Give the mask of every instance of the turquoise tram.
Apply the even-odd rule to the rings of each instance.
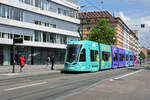
[[[98,43],[89,41],[70,41],[67,46],[65,61],[65,66],[64,70],[67,71],[84,71],[82,72],[87,71],[99,71],[99,67],[100,65],[98,61],[99,57],[99,47]]]
[[[84,41],[69,41],[67,45],[67,48],[65,58],[64,71],[72,71],[77,72],[75,71],[82,72],[94,72],[106,69],[110,69],[113,68],[112,63],[112,47],[109,45],[107,45],[99,43],[86,40],[82,40]]]

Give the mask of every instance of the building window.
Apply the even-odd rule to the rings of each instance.
[[[2,38],[2,32],[0,32],[0,38]]]
[[[13,15],[14,18],[12,19],[20,21],[21,19],[21,13],[19,9],[13,8],[14,15],[13,13],[14,17]]]
[[[44,26],[47,27],[56,28],[56,25],[54,24],[52,24],[44,22],[38,21],[33,22],[38,25]]]
[[[86,37],[89,38],[90,34],[87,34]]]
[[[24,40],[28,41],[32,41],[32,36],[24,36]]]
[[[41,32],[39,31],[35,31],[35,41],[37,42],[41,42]]]
[[[30,0],[25,0],[26,5],[27,4],[30,4]]]
[[[90,20],[87,20],[87,23],[90,23]]]
[[[21,36],[20,35],[16,35],[15,33],[14,38],[20,38]]]
[[[41,8],[41,0],[35,0],[35,7],[37,7]]]
[[[89,27],[87,27],[87,31],[90,31],[91,28]]]
[[[46,32],[43,32],[43,42],[47,42],[46,39]]]
[[[64,10],[63,15],[67,16],[67,12],[68,11]]]
[[[39,21],[35,21],[35,24],[40,25],[41,25],[41,22]]]
[[[2,5],[0,6],[1,8],[0,13],[1,17],[5,18],[9,18],[9,10],[8,6]]]
[[[23,11],[19,9],[10,7],[3,5],[0,4],[0,17],[11,19],[18,20],[19,21],[23,21]]]
[[[56,35],[56,43],[60,44],[60,35]]]
[[[56,9],[58,10],[57,13],[60,14],[61,14],[61,8]]]
[[[52,43],[56,43],[56,34],[52,34],[54,33],[50,34],[50,42]]]
[[[7,33],[2,33],[2,38],[4,38],[8,39],[9,38],[9,34]]]

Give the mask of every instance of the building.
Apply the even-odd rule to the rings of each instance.
[[[85,38],[89,36],[87,35],[89,35],[92,28],[96,27],[97,23],[97,20],[100,18],[107,18],[111,24],[112,23],[115,21],[115,18],[112,16],[111,15],[109,12],[105,11],[96,11],[94,12],[83,12],[79,13],[79,18],[81,22],[81,27],[82,31],[81,29],[82,37]]]
[[[135,46],[134,51],[136,51],[137,55],[138,58],[141,50],[140,49],[141,46],[140,45],[140,37],[139,39],[140,35],[139,37],[139,31],[137,30],[132,30],[134,34],[135,32],[134,39],[134,48]]]
[[[81,20],[82,34],[83,38],[89,37],[87,36],[89,35],[92,28],[96,27],[97,23],[97,19],[105,18],[109,20],[111,27],[113,27],[115,29],[117,42],[112,46],[115,46],[121,48],[133,50],[137,52],[138,54],[139,52],[139,48],[140,50],[139,43],[139,39],[136,35],[135,32],[132,31],[123,21],[120,17],[114,17],[107,11],[97,11],[93,12],[83,12],[79,13],[79,19]]]
[[[145,47],[141,47],[141,50],[145,55],[146,60],[148,56],[148,51]]]
[[[0,65],[11,65],[13,60],[12,54],[13,54],[12,50],[13,38],[16,38],[21,37],[24,39],[24,43],[16,45],[15,60],[19,63],[18,59],[20,55],[24,55],[26,59],[26,63],[30,65],[46,64],[47,62],[47,57],[53,55],[57,56],[56,57],[56,63],[62,63],[64,62],[64,58],[66,46],[66,43],[71,40],[77,40],[79,36],[78,31],[78,25],[80,24],[80,20],[76,18],[79,10],[79,6],[77,4],[77,0],[0,0]]]

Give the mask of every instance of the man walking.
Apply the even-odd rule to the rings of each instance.
[[[21,55],[19,59],[20,63],[20,72],[25,72],[23,70],[25,63],[25,59],[23,55],[22,56]]]
[[[50,59],[51,61],[51,70],[55,70],[54,69],[55,57],[53,54]]]

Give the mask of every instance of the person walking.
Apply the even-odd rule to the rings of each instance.
[[[20,72],[24,72],[23,69],[25,65],[25,59],[23,55],[22,56],[21,55],[19,59],[20,63]]]
[[[51,61],[51,70],[55,70],[54,69],[55,57],[53,54],[50,59]]]
[[[142,63],[142,58],[140,58],[140,66]]]
[[[49,67],[51,62],[50,57],[48,57],[47,60],[47,66]]]

